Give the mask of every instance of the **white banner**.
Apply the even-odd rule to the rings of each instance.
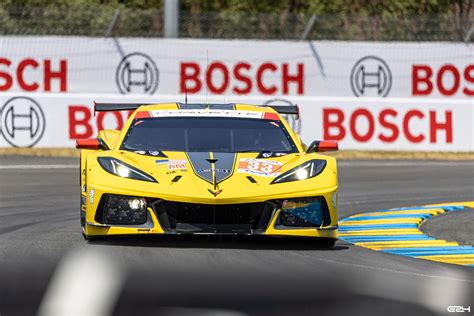
[[[299,104],[301,112],[301,120],[296,120],[291,116],[287,117],[289,122],[307,144],[314,140],[339,140],[341,149],[364,150],[460,151],[474,151],[474,105],[470,100],[456,99],[368,98],[292,97],[287,99],[273,99],[266,97],[223,97],[209,96],[206,103],[230,103],[234,102],[256,104]],[[129,112],[109,112],[93,113],[93,102],[184,102],[184,95],[164,95],[152,97],[133,95],[125,96],[97,94],[27,94],[5,93],[0,95],[0,147],[74,147],[75,139],[95,137],[99,129],[121,129],[128,118]],[[206,102],[206,96],[188,96],[189,103],[197,103]]]
[[[230,97],[255,95],[270,97],[315,96],[434,98],[472,98],[474,94],[474,44],[440,42],[418,43],[386,42],[347,42],[325,41],[302,42],[288,41],[212,40],[127,38],[56,37],[2,36],[0,40],[0,92],[144,94],[148,95],[179,94],[187,90],[190,95],[204,94]]]

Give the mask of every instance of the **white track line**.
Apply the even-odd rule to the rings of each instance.
[[[474,280],[470,279],[469,274],[465,273],[461,271],[457,271],[445,269],[437,269],[441,272],[438,275],[434,274],[429,274],[417,272],[405,271],[383,267],[372,265],[368,265],[350,262],[335,259],[318,257],[309,254],[292,251],[288,251],[295,255],[300,256],[307,258],[311,258],[317,261],[321,261],[333,263],[339,265],[345,265],[359,268],[363,269],[374,270],[384,272],[388,272],[397,274],[415,276],[415,277],[430,278],[448,281],[456,281],[468,283],[474,283]],[[447,271],[455,271],[455,276],[452,274],[447,274]],[[354,245],[350,244],[351,246],[358,247]]]
[[[0,165],[0,170],[14,170],[33,169],[75,169],[79,167],[79,165],[77,164],[44,164],[42,165]]]

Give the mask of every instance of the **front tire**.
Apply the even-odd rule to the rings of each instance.
[[[338,239],[332,238],[321,238],[317,240],[318,244],[325,248],[332,248],[335,244],[337,240]]]
[[[89,237],[86,235],[84,231],[82,231],[82,235],[84,239],[84,240],[89,241]]]

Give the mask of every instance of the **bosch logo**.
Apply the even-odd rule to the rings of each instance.
[[[116,73],[116,83],[119,90],[122,94],[137,93],[153,94],[157,90],[159,82],[159,71],[154,61],[148,56],[142,53],[136,52],[127,55],[122,59],[117,68]]]
[[[351,88],[355,96],[359,97],[362,96],[376,96],[385,97],[389,94],[392,84],[392,75],[390,69],[385,61],[378,57],[374,56],[367,56],[357,61],[352,69],[350,78]]]
[[[0,112],[0,132],[8,143],[14,147],[32,147],[41,139],[44,133],[46,125],[46,122],[44,114],[39,104],[33,99],[26,97],[13,97],[4,104]]]
[[[302,127],[302,118],[296,119],[295,115],[282,115],[296,133],[300,134]],[[269,105],[267,106],[274,105],[282,105],[295,106],[295,104],[288,100],[279,98],[275,98],[277,99],[272,99],[265,102],[264,101],[264,105]]]

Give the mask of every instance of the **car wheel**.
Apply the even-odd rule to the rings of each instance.
[[[82,231],[82,235],[84,239],[84,240],[88,241],[89,239],[89,237],[83,232],[85,231]]]
[[[330,248],[334,246],[337,240],[338,239],[328,238],[320,238],[322,239],[318,239],[318,243],[323,247],[328,248]]]

